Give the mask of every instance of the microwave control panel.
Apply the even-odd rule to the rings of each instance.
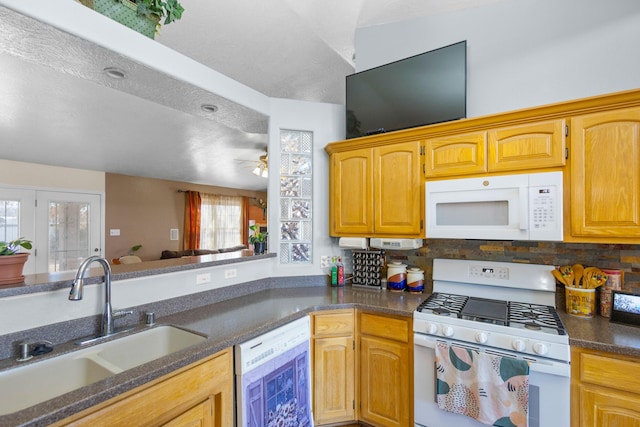
[[[557,194],[555,186],[548,186],[544,187],[532,187],[530,193],[530,208],[531,222],[533,229],[541,229],[550,228],[555,229],[557,226],[557,214],[556,203],[561,203],[557,198]]]

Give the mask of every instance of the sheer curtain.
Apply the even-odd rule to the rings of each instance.
[[[244,234],[243,225],[244,197],[240,196],[226,196],[205,194],[201,193],[200,230],[200,248],[205,249],[211,249],[228,248],[242,244],[243,232]]]

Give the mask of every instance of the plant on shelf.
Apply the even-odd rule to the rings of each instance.
[[[6,256],[13,255],[17,254],[21,247],[28,250],[32,249],[32,241],[22,238],[18,238],[9,242],[0,241],[0,256]]]
[[[137,4],[137,14],[150,18],[153,15],[159,16],[160,18],[164,18],[163,25],[166,25],[172,22],[180,19],[184,10],[183,6],[176,0],[136,0],[133,2]],[[157,30],[159,30],[161,24],[158,21]]]
[[[0,241],[0,285],[14,284],[24,282],[23,269],[29,255],[27,252],[18,252],[22,249],[32,249],[32,242],[22,237],[8,242]]]
[[[264,233],[260,232],[259,226],[256,224],[249,226],[249,228],[252,232],[249,238],[249,243],[254,245],[254,253],[259,254],[264,253],[266,240],[267,240],[268,233]]]
[[[183,6],[176,0],[78,0],[84,5],[148,37],[153,39],[155,34],[159,31],[162,25],[166,25],[180,19],[184,10]]]

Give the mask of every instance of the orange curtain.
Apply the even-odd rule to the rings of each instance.
[[[249,204],[250,198],[245,196],[243,201],[242,218],[242,243],[248,245],[249,233],[249,210],[250,206]]]
[[[201,206],[201,197],[199,192],[193,191],[185,191],[185,205],[184,250],[190,250],[199,249],[200,243],[200,228]]]

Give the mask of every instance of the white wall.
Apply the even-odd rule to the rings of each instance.
[[[273,276],[272,268],[278,262],[272,258],[268,258],[235,264],[231,264],[132,279],[112,281],[112,305],[114,310],[127,308],[220,288]],[[104,284],[86,285],[82,301],[68,301],[69,288],[54,291],[20,295],[0,298],[0,335],[95,315],[102,313],[104,298]],[[211,282],[202,285],[196,284],[196,276],[208,272],[211,276]],[[229,279],[225,279],[225,270],[236,269],[236,277]]]
[[[279,202],[280,184],[278,173],[280,169],[279,144],[280,129],[312,131],[314,144],[313,153],[313,235],[312,264],[281,264],[275,269],[278,276],[313,275],[328,273],[320,268],[320,256],[325,255],[338,255],[337,239],[329,237],[328,208],[328,156],[324,149],[327,144],[344,138],[344,105],[306,102],[284,99],[271,98],[271,110],[269,145],[269,184],[268,188],[269,200],[269,248],[278,252],[278,234],[280,219],[280,206]]]
[[[640,88],[640,56],[637,51],[640,38],[640,0],[506,0],[492,5],[396,23],[357,29],[355,39],[356,71],[361,71],[467,39],[467,116],[472,117],[630,89]]]

